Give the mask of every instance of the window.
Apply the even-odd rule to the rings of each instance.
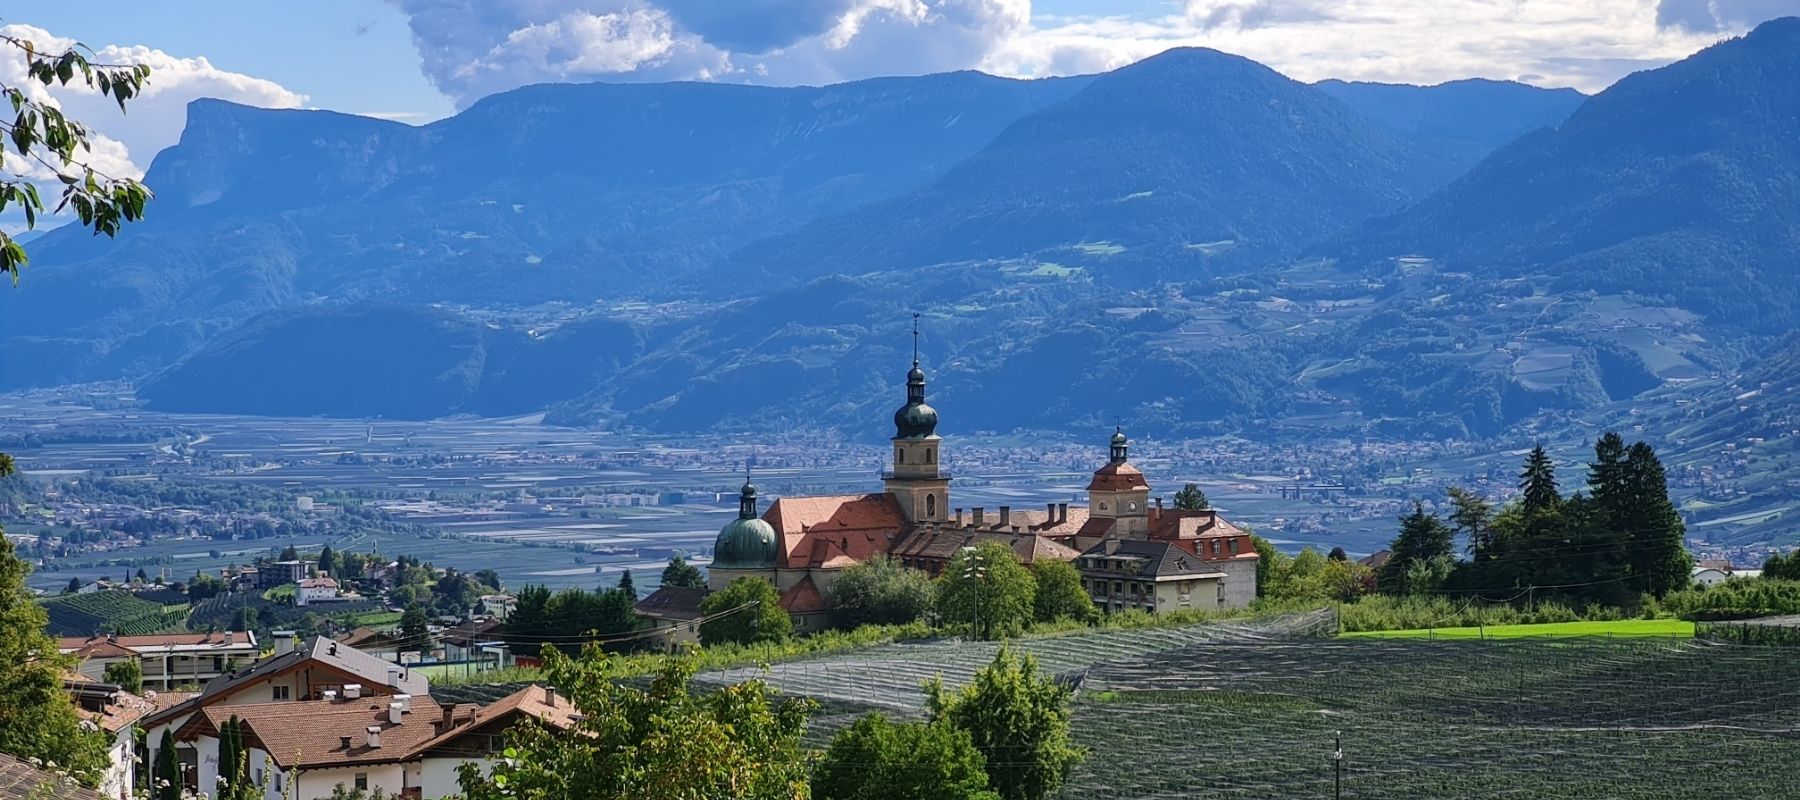
[[[1228,551],[1235,556],[1239,551],[1239,540],[1235,539],[1229,540]]]
[[[213,661],[212,670],[215,673],[224,671],[224,658],[221,656],[213,656],[212,661]]]
[[[1127,510],[1133,511],[1137,510],[1138,506],[1137,502],[1133,501],[1128,504]]]
[[[1123,594],[1122,583],[1121,581],[1113,581],[1112,586],[1112,592],[1115,594]]]
[[[1108,508],[1107,504],[1103,501],[1099,503],[1099,510],[1104,511]]]
[[[905,450],[896,450],[896,464],[905,464]]]
[[[364,772],[359,772],[354,774],[354,788],[357,790],[362,790],[366,791],[368,787],[368,773]]]
[[[934,457],[934,450],[929,447],[926,451],[926,463],[933,463]]]
[[[935,516],[936,512],[936,499],[935,495],[928,494],[926,497],[926,513],[927,517]]]
[[[277,770],[274,774],[274,783],[275,791],[279,793],[284,791],[284,772]]]
[[[290,687],[285,685],[271,685],[271,696],[273,700],[280,701],[290,700]]]
[[[1215,539],[1212,543],[1212,553],[1215,557],[1220,554],[1220,545],[1219,541]]]

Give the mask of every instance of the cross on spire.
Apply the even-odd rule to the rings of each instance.
[[[920,313],[913,311],[912,316],[913,357],[913,362],[914,366],[920,365],[919,350],[919,323]]]

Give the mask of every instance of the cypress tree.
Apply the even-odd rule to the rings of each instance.
[[[180,800],[182,781],[171,729],[165,728],[159,743],[154,773],[154,795],[157,800]]]
[[[218,786],[218,800],[235,800],[238,796],[238,765],[240,758],[238,739],[238,718],[234,715],[221,727],[219,738],[218,775],[222,781]]]

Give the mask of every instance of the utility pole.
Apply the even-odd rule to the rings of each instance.
[[[975,583],[974,610],[974,623],[972,627],[984,640],[986,631],[983,629],[980,611],[980,601],[984,586],[987,571],[983,557],[974,546],[966,546],[961,549],[967,556],[964,571],[964,577],[973,579]]]

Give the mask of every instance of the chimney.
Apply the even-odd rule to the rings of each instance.
[[[362,685],[357,683],[343,685],[343,698],[352,700],[360,698],[362,693]]]
[[[389,722],[393,724],[401,724],[403,720],[404,706],[403,702],[391,701],[388,705],[388,712],[387,717]]]
[[[1164,505],[1164,497],[1158,496],[1155,501],[1156,507],[1159,510],[1163,509]]]
[[[1010,506],[1002,504],[999,508],[999,525],[1003,527],[1010,525]]]
[[[982,525],[984,520],[984,507],[971,507],[972,523],[977,526]]]
[[[557,703],[557,693],[555,687],[545,687],[546,704],[552,707],[555,707]]]
[[[1106,539],[1103,543],[1103,552],[1109,555],[1117,552],[1120,543],[1117,537]]]
[[[381,745],[380,742],[381,728],[378,726],[370,726],[366,728],[367,740],[367,746],[372,749],[379,749]]]
[[[350,749],[351,745],[352,737],[348,736],[340,736],[340,747],[345,750]]]
[[[323,693],[323,699],[328,702],[334,702],[338,699],[339,693],[337,690],[325,690]]]
[[[1068,503],[1058,503],[1058,522],[1066,522],[1067,520]]]
[[[441,706],[441,719],[438,732],[441,734],[453,728],[454,705],[447,702]]]
[[[393,701],[401,707],[402,712],[410,713],[412,697],[411,694],[401,693],[393,696]]]
[[[274,651],[276,655],[283,655],[294,651],[296,643],[296,633],[291,630],[273,631],[275,642]]]
[[[234,641],[234,636],[233,632],[228,630],[223,635],[223,644],[227,646],[233,645]]]
[[[959,507],[955,509],[955,525],[958,527],[962,527],[963,523],[963,509]]]
[[[1055,503],[1046,503],[1046,527],[1057,522],[1056,506]]]
[[[335,656],[338,654],[338,643],[334,641],[328,645],[328,655]]]

